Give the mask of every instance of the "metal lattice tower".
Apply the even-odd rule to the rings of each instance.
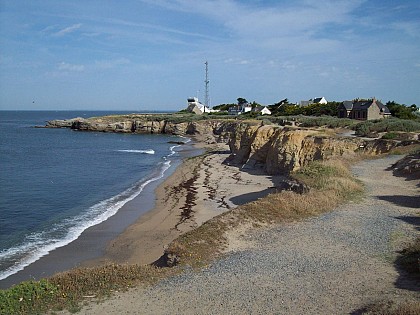
[[[205,106],[208,107],[209,107],[209,85],[208,68],[208,63],[206,60],[205,65],[205,82]]]

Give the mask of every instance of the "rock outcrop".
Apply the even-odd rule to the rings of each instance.
[[[233,120],[217,120],[213,119],[188,122],[175,122],[162,119],[151,119],[145,115],[132,116],[134,117],[117,116],[94,118],[89,119],[77,118],[63,121],[57,120],[48,122],[46,127],[55,128],[67,127],[75,130],[145,134],[201,135],[206,143],[221,142],[228,143],[231,152],[230,163],[236,164],[243,168],[262,168],[269,174],[283,174],[299,169],[314,160],[325,160],[339,156],[353,155],[362,152],[374,155],[387,152],[398,145],[398,141],[380,139],[374,140],[368,140],[352,137],[339,137],[323,134],[316,130],[268,125],[264,125],[259,121],[248,121],[244,122]]]

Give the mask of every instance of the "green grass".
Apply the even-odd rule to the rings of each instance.
[[[123,291],[135,286],[153,283],[166,276],[175,274],[179,270],[175,269],[160,269],[152,266],[122,265],[112,264],[93,268],[80,268],[56,275],[47,279],[43,279],[39,281],[29,281],[23,282],[7,290],[0,290],[0,315],[23,314],[44,314],[48,311],[53,311],[65,309],[73,311],[77,311],[83,301],[95,299],[97,300],[108,296],[117,291]]]

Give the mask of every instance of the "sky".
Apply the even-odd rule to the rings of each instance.
[[[104,0],[0,0],[0,109],[31,110],[180,110],[187,107],[187,97],[196,96],[204,102],[205,86],[205,62],[208,61],[210,106],[235,102],[239,97],[265,105],[273,104],[285,98],[293,102],[324,96],[329,102],[374,97],[385,102],[392,100],[408,105],[415,104],[420,105],[420,0],[397,1],[393,0],[129,0],[120,1]]]

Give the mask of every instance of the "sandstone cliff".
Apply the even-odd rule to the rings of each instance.
[[[268,126],[248,126],[244,124],[239,126],[235,130],[230,136],[229,145],[232,154],[231,161],[240,165],[244,168],[262,167],[270,174],[287,173],[298,169],[310,162],[316,160],[325,160],[339,156],[354,155],[360,152],[367,154],[374,155],[380,154],[388,152],[393,148],[399,144],[395,141],[379,140],[364,140],[360,138],[328,136],[321,133],[315,130],[308,130]]]
[[[269,174],[287,173],[298,169],[314,160],[324,160],[339,156],[353,155],[362,152],[374,155],[384,153],[397,146],[398,142],[390,140],[365,140],[353,137],[339,137],[324,134],[316,130],[292,128],[269,125],[264,126],[259,122],[243,122],[232,120],[205,120],[189,122],[173,122],[162,119],[151,120],[141,116],[119,119],[100,118],[90,119],[76,118],[71,120],[61,121],[51,121],[47,123],[47,127],[68,127],[76,130],[146,134],[161,133],[179,135],[201,135],[206,142],[221,142],[228,143],[231,153],[230,162],[238,165],[243,168],[253,168],[258,167],[263,169]]]

